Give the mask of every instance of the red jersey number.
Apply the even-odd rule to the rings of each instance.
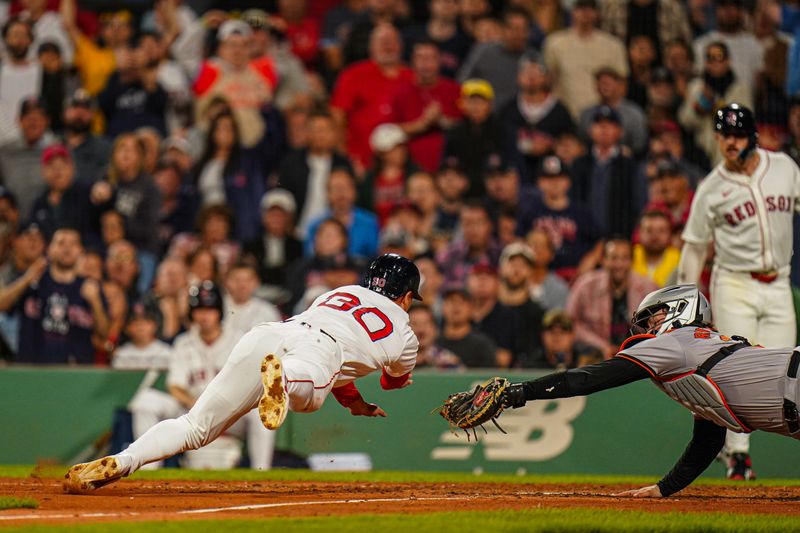
[[[359,298],[352,294],[341,292],[336,292],[318,305],[330,308],[339,311],[350,312],[355,319],[367,333],[373,343],[390,336],[393,331],[393,325],[388,317],[381,310],[376,307],[361,307],[361,302]],[[375,317],[383,324],[377,328],[369,326],[364,318],[368,316]]]

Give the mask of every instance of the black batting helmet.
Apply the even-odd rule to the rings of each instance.
[[[194,285],[189,288],[189,312],[190,318],[194,309],[203,308],[209,308],[218,310],[222,319],[223,313],[223,300],[221,292],[214,282],[209,280],[205,280],[198,285]]]
[[[742,152],[738,158],[743,161],[751,151],[755,149],[758,137],[756,127],[756,122],[753,112],[748,108],[737,103],[731,103],[717,110],[715,120],[715,131],[723,135],[730,135],[743,136],[748,138],[748,146]]]
[[[362,281],[362,286],[391,299],[399,298],[411,291],[415,299],[422,300],[419,291],[421,280],[420,272],[414,263],[410,260],[397,254],[390,253],[380,256],[371,262]]]

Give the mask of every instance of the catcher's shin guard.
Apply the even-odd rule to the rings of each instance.
[[[274,430],[279,428],[285,420],[288,410],[288,399],[287,394],[284,388],[282,374],[282,366],[280,360],[272,354],[268,354],[264,359],[261,366],[261,376],[264,389],[264,393],[258,405],[259,413],[262,423],[267,429]]]
[[[86,463],[77,464],[71,467],[64,477],[63,486],[66,492],[75,494],[97,489],[103,486],[111,483],[127,475],[127,469],[123,467],[119,459],[113,456],[108,456]]]

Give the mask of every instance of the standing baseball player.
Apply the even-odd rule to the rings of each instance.
[[[329,392],[355,416],[387,416],[380,406],[364,401],[353,381],[374,371],[382,371],[381,386],[385,389],[397,389],[411,385],[411,372],[415,364],[418,342],[409,324],[408,310],[414,299],[419,299],[420,273],[412,261],[395,254],[385,254],[371,263],[361,285],[345,286],[326,293],[317,298],[306,311],[286,321],[259,324],[244,335],[234,347],[223,368],[200,396],[186,415],[157,424],[119,454],[72,466],[65,476],[65,490],[76,492],[95,489],[135,472],[145,464],[208,444],[244,414],[257,407],[264,426],[272,430],[280,427],[288,412],[310,412],[319,410]]]
[[[452,396],[444,407],[456,407],[449,412],[464,413],[457,407],[467,405],[482,419],[464,424],[461,417],[448,418],[444,408],[441,413],[452,423],[468,429],[496,417],[507,407],[523,407],[527,401],[583,396],[650,377],[660,389],[694,413],[694,429],[691,441],[672,470],[656,484],[618,494],[637,497],[667,497],[685,488],[709,466],[724,445],[726,429],[745,434],[755,430],[766,431],[800,439],[800,422],[798,418],[800,349],[790,348],[771,349],[751,345],[742,337],[729,337],[712,330],[712,314],[708,302],[695,285],[678,285],[656,290],[645,297],[634,314],[631,323],[631,337],[625,341],[616,356],[600,363],[549,375],[538,379],[510,385],[497,377],[471,392]]]
[[[757,147],[757,136],[753,112],[739,104],[732,103],[717,111],[715,121],[716,137],[722,160],[700,184],[694,197],[689,217],[682,235],[684,242],[678,273],[678,283],[698,283],[705,262],[708,243],[713,241],[715,252],[710,289],[710,295],[717,329],[724,335],[738,334],[767,347],[792,346],[796,341],[796,323],[789,277],[793,238],[793,216],[800,206],[797,201],[800,196],[800,171],[791,158],[782,153],[768,152]],[[749,456],[749,437],[747,433],[729,433],[726,446],[729,479],[755,479]]]

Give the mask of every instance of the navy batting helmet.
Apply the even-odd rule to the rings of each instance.
[[[190,316],[195,309],[202,308],[206,308],[217,309],[220,313],[221,318],[223,315],[223,300],[221,292],[214,282],[206,280],[198,285],[194,285],[189,288],[189,312]]]
[[[756,129],[756,122],[753,112],[748,108],[737,103],[731,103],[717,110],[715,120],[715,131],[723,135],[734,135],[748,138],[748,145],[742,152],[739,157],[740,160],[744,160],[754,148],[755,149],[758,137]]]
[[[414,263],[408,259],[397,254],[390,253],[380,256],[371,262],[362,281],[362,286],[391,299],[399,298],[410,291],[416,300],[422,300],[419,291],[421,280],[420,272]]]

